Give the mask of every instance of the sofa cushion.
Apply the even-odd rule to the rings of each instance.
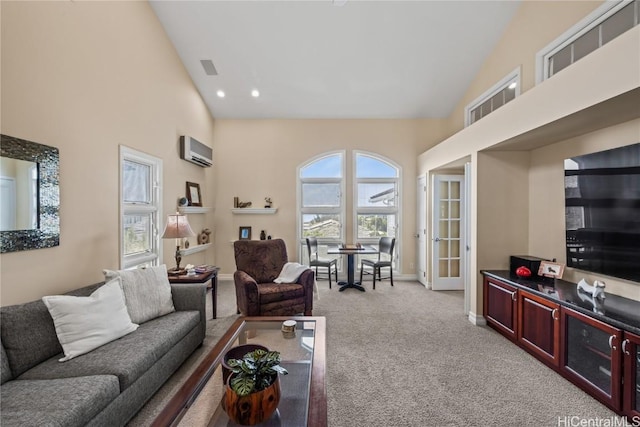
[[[279,284],[273,283],[264,283],[262,284],[258,284],[260,303],[262,305],[274,302],[283,301],[298,298],[304,298],[304,289],[302,285],[298,284],[293,284],[283,283]]]
[[[111,271],[113,270],[103,270],[107,281],[119,276],[122,281],[122,287],[124,292],[126,305],[132,322],[140,324],[175,311],[172,298],[171,289],[165,265],[140,269]]]
[[[16,377],[36,365],[62,352],[62,348],[58,340],[53,321],[44,303],[40,300],[23,304],[0,307],[0,332],[1,340],[6,352],[12,374]],[[98,283],[69,292],[67,295],[73,295],[84,296],[89,295],[104,283]]]
[[[62,348],[57,337],[53,321],[46,307],[41,300],[28,303],[0,308],[0,331],[2,343],[5,348],[11,370],[14,376],[18,376],[30,368],[51,357],[62,352]]]
[[[2,403],[2,410],[0,414],[0,423],[3,427],[16,426],[84,426],[109,404],[119,395],[118,379],[114,376],[108,375],[95,376],[45,380],[20,380],[10,381],[0,387],[0,399]]]
[[[106,344],[88,353],[63,363],[58,363],[56,358],[52,358],[31,369],[20,376],[18,380],[63,378],[94,375],[117,375],[121,391],[125,390],[142,375],[171,348],[199,324],[200,316],[199,311],[179,311],[155,319],[143,324],[135,331],[121,338]]]
[[[13,376],[9,364],[7,356],[5,351],[4,346],[0,345],[0,374],[1,378],[0,380],[0,384],[2,384],[9,380],[13,378]]]
[[[89,296],[72,296],[66,295],[46,296],[42,298],[53,319],[59,341],[63,348],[65,356],[60,361],[66,361],[83,354],[136,330],[138,325],[132,323],[126,307],[119,276],[98,289]]]

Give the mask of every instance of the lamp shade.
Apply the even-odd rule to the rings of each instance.
[[[182,238],[186,237],[195,236],[195,234],[191,228],[186,216],[177,213],[168,215],[166,224],[164,232],[161,238]]]

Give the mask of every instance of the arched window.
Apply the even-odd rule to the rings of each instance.
[[[316,237],[321,244],[319,248],[320,253],[326,250],[327,245],[336,245],[343,241],[344,205],[343,197],[344,189],[344,152],[337,152],[320,156],[299,167],[299,234],[301,238],[301,253],[303,262],[308,264],[308,256],[305,238],[310,237]]]
[[[353,230],[353,241],[367,245],[377,245],[379,238],[387,236],[396,238],[396,244],[394,252],[394,263],[398,260],[399,245],[397,239],[399,235],[400,201],[400,168],[389,161],[373,154],[361,152],[355,152],[354,161],[355,166],[354,193],[354,223],[358,225]]]
[[[391,161],[373,153],[353,151],[352,162],[347,162],[344,151],[323,154],[301,165],[298,169],[298,203],[299,207],[298,224],[298,234],[300,238],[300,258],[302,263],[308,264],[309,261],[305,238],[316,237],[319,242],[319,255],[323,258],[337,258],[340,271],[343,257],[327,254],[327,247],[345,243],[360,243],[376,247],[381,236],[397,237],[394,253],[394,265],[399,265],[399,244],[398,240],[400,219],[400,167]],[[347,206],[353,220],[345,223]],[[353,190],[345,193],[346,181]],[[352,201],[345,200],[348,196]]]

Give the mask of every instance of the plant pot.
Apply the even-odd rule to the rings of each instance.
[[[261,349],[265,351],[269,351],[268,348],[258,344],[247,344],[234,347],[228,350],[225,354],[222,361],[222,369],[223,383],[226,384],[229,376],[232,372],[231,368],[225,363],[230,359],[242,359],[244,355],[258,349]]]
[[[230,420],[241,425],[253,425],[261,423],[269,419],[273,414],[277,408],[279,403],[281,394],[279,376],[275,374],[275,380],[270,386],[263,390],[252,393],[246,396],[238,396],[229,384],[233,376],[229,376],[225,388],[225,395],[223,401],[223,407]]]

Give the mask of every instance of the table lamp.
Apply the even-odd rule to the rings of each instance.
[[[183,273],[185,271],[180,269],[180,260],[181,262],[180,247],[181,239],[186,237],[195,236],[195,234],[189,224],[186,216],[178,213],[168,215],[167,221],[162,238],[176,238],[176,251],[175,255],[176,263],[176,268],[168,270],[168,273],[175,275]]]

